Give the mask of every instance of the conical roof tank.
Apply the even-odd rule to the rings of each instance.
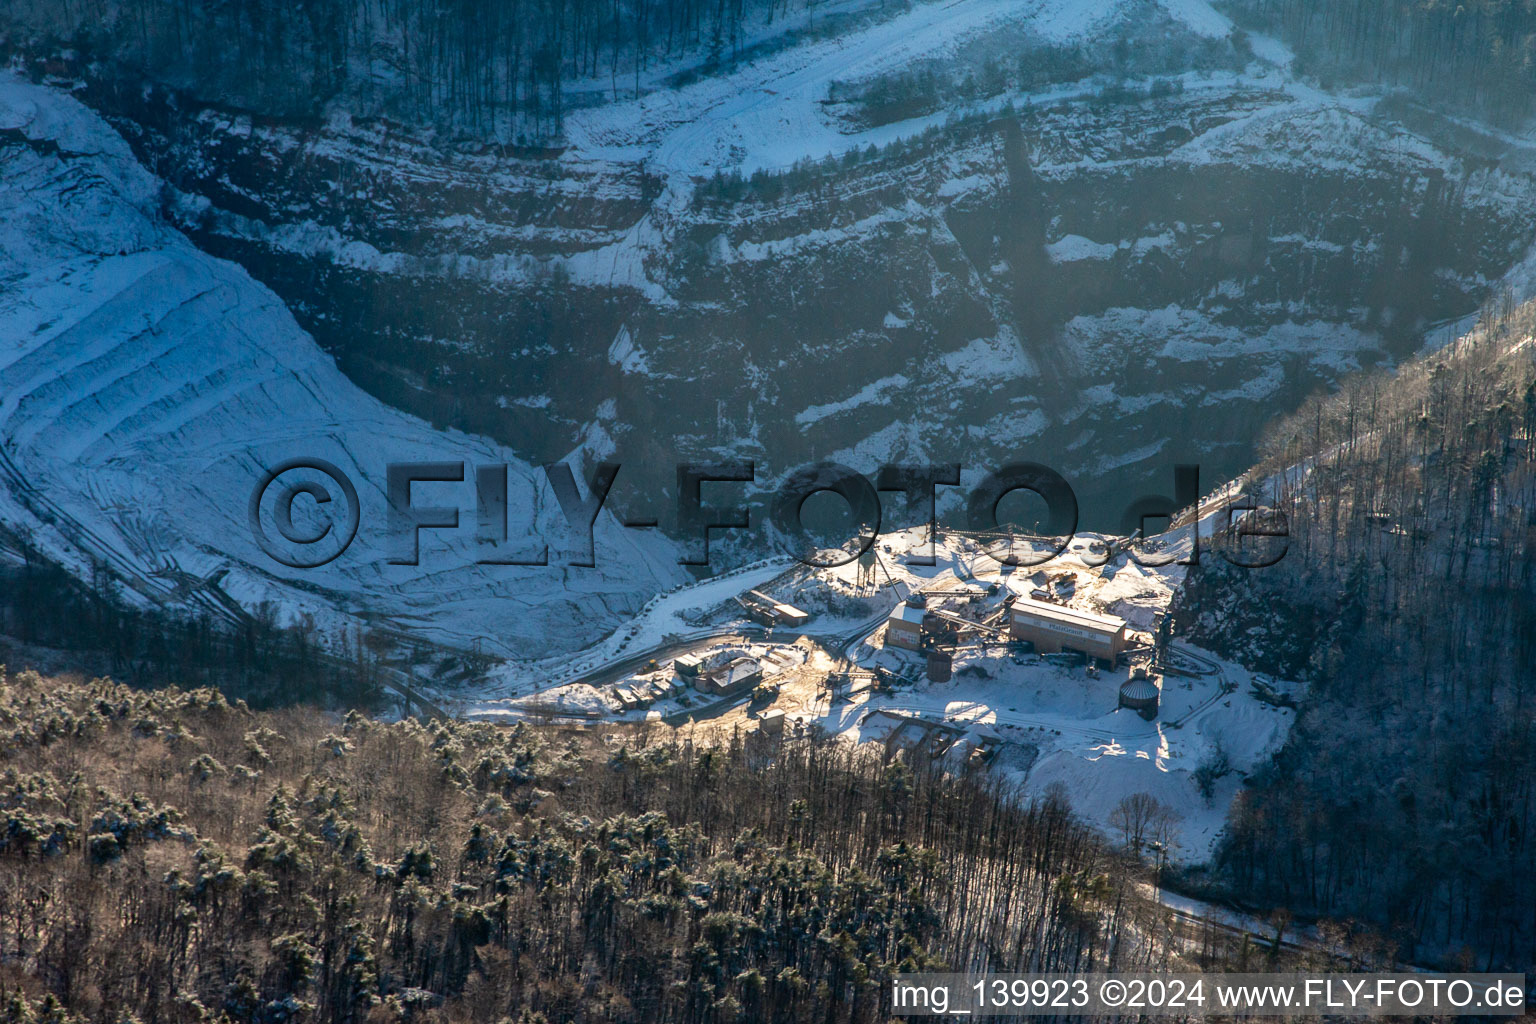
[[[1151,720],[1157,717],[1160,699],[1160,690],[1150,678],[1130,679],[1121,685],[1119,691],[1119,707],[1135,711],[1147,720]]]

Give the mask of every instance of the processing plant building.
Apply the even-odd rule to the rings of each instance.
[[[1029,598],[1020,597],[1012,603],[1009,634],[1015,639],[1029,641],[1039,653],[1058,653],[1064,651],[1074,651],[1115,665],[1127,644],[1127,623],[1118,617],[1094,613]]]

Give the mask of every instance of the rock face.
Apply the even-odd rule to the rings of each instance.
[[[5,513],[78,563],[110,551],[148,601],[220,571],[219,591],[247,609],[272,596],[293,610],[372,619],[534,655],[586,644],[677,578],[676,553],[665,539],[600,520],[598,569],[475,566],[472,483],[425,485],[423,501],[453,493],[466,527],[427,542],[445,562],[417,577],[387,563],[382,533],[367,531],[341,561],[304,573],[264,561],[243,518],[258,467],[297,454],[323,457],[360,479],[364,521],[383,522],[383,461],[444,458],[441,427],[469,461],[508,462],[515,519],[556,535],[559,513],[537,464],[622,462],[609,506],[672,529],[676,462],[753,459],[760,513],[774,484],[809,461],[834,458],[870,475],[883,462],[961,462],[967,487],[1007,461],[1041,461],[1069,477],[1088,528],[1117,529],[1132,498],[1172,491],[1172,465],[1198,461],[1206,487],[1250,464],[1262,424],[1353,369],[1416,351],[1431,328],[1472,314],[1527,253],[1536,224],[1532,146],[1432,115],[1399,96],[1325,95],[1295,77],[1279,44],[1245,37],[1199,0],[1085,5],[966,0],[922,5],[847,33],[773,50],[720,76],[594,101],[568,115],[560,141],[541,147],[451,143],[383,121],[268,121],[97,78],[80,93],[124,135],[127,147],[80,107],[44,91],[8,85],[6,176],[28,185],[7,195],[7,279],[26,282],[4,298],[6,423],[13,488]],[[773,536],[763,528],[715,544],[720,564],[760,555]],[[943,488],[944,509],[960,518],[962,492]],[[988,77],[1000,52],[1019,73]]]
[[[682,575],[669,544],[599,521],[597,569],[563,567],[561,515],[544,475],[503,447],[466,433],[440,431],[359,391],[296,323],[280,299],[234,264],[202,253],[159,217],[163,186],[140,166],[123,140],[85,107],[62,93],[0,78],[0,438],[0,523],[89,580],[94,561],[111,567],[130,600],[239,619],[271,601],[282,620],[310,613],[327,636],[366,624],[463,646],[480,637],[488,653],[536,654],[576,648],[597,639]],[[464,528],[423,539],[419,566],[393,564],[384,487],[387,461],[461,460],[472,465],[507,465],[511,531],[534,527],[552,541],[551,566],[532,569],[478,564],[472,467],[464,484],[417,485],[416,504],[460,505]],[[290,458],[324,459],[348,478],[356,491],[360,528],[349,548],[322,568],[289,568],[262,551],[248,522],[248,500],[265,472]],[[350,501],[333,482],[326,509],[304,498],[294,505],[297,536],[345,524],[320,514]]]
[[[1276,43],[1240,41],[1204,3],[1108,5],[1109,15],[1065,26],[1050,4],[1035,12],[978,3],[924,6],[846,37],[803,45],[694,84],[575,111],[560,147],[540,150],[434,146],[387,123],[272,124],[103,95],[143,157],[181,192],[177,210],[203,248],[239,262],[276,291],[354,381],[385,400],[434,421],[489,434],[532,461],[581,452],[626,463],[613,501],[668,523],[674,462],[726,457],[755,458],[762,489],[812,459],[837,458],[868,474],[886,460],[961,461],[968,483],[1008,460],[1044,461],[1073,481],[1088,526],[1115,529],[1130,495],[1171,492],[1171,465],[1199,461],[1207,485],[1248,465],[1262,423],[1351,370],[1417,350],[1428,328],[1473,313],[1536,233],[1529,154],[1520,145],[1441,122],[1399,98],[1334,98],[1296,81]],[[918,68],[1018,38],[1077,48],[1083,78],[910,109],[859,101]],[[1217,56],[1206,69],[1115,83],[1108,41],[1128,38]]]

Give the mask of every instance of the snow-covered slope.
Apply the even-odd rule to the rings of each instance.
[[[484,438],[439,430],[382,404],[356,388],[300,328],[279,299],[236,265],[202,253],[160,219],[161,184],[141,167],[121,138],[81,104],[61,93],[0,77],[0,484],[0,520],[86,577],[93,560],[113,566],[132,600],[234,612],[274,601],[282,618],[308,612],[333,637],[352,624],[406,628],[427,639],[523,656],[587,645],[681,575],[671,545],[653,535],[624,530],[606,516],[597,524],[597,568],[562,567],[562,518],[544,474]],[[351,545],[329,565],[288,569],[260,549],[249,525],[247,502],[266,471],[289,458],[324,459],[345,473],[358,492],[360,527]],[[417,484],[415,504],[459,506],[461,529],[422,535],[420,566],[390,565],[383,477],[387,462],[464,460],[466,482]],[[513,534],[532,524],[552,543],[551,566],[539,568],[476,564],[473,465],[507,463]],[[298,532],[314,532],[322,509],[302,496],[294,506]]]
[[[533,461],[564,454],[579,441],[653,475],[617,502],[661,493],[677,461],[752,457],[765,488],[799,465],[830,457],[871,473],[881,461],[960,461],[972,475],[1019,457],[1048,462],[1073,480],[1090,526],[1117,530],[1123,495],[1164,487],[1171,462],[1200,461],[1210,480],[1249,466],[1260,425],[1357,368],[1401,358],[1438,327],[1471,314],[1536,238],[1536,146],[1444,120],[1397,94],[1328,94],[1300,77],[1280,43],[1239,33],[1204,0],[935,0],[745,59],[709,76],[595,83],[564,117],[561,143],[539,151],[446,141],[380,121],[280,124],[158,100],[99,99],[133,127],[132,144],[182,192],[178,215],[198,244],[239,261],[280,295],[354,380],[391,404],[492,435]]]
[[[851,34],[814,42],[677,90],[658,90],[633,100],[575,112],[564,123],[565,138],[581,153],[619,159],[641,157],[685,188],[689,177],[733,168],[745,173],[788,170],[797,160],[823,158],[916,135],[962,110],[951,110],[926,118],[908,119],[868,131],[850,132],[825,110],[829,87],[835,83],[868,80],[930,62],[964,59],[966,47],[991,35],[1030,44],[1103,46],[1118,30],[1146,19],[1158,19],[1175,31],[1220,38],[1231,30],[1231,23],[1200,0],[951,0],[918,4],[898,16]],[[1003,98],[990,105],[1002,110]]]

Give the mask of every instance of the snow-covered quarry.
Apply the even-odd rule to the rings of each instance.
[[[885,463],[961,463],[965,489],[990,468],[1028,457],[1052,464],[1076,486],[1087,525],[1112,532],[1131,495],[1163,489],[1174,463],[1201,462],[1207,486],[1249,467],[1264,424],[1357,369],[1392,362],[1453,333],[1501,286],[1524,298],[1536,277],[1536,145],[1377,90],[1323,91],[1279,42],[1242,33],[1204,0],[941,0],[851,19],[848,32],[805,36],[702,75],[654,68],[627,89],[593,83],[541,145],[476,144],[335,109],[313,124],[255,117],[171,95],[0,77],[0,518],[18,559],[35,550],[87,581],[106,566],[125,602],[232,621],[304,625],[333,651],[365,637],[474,658],[456,686],[414,680],[438,706],[481,720],[595,722],[771,738],[817,731],[999,775],[1033,796],[1061,790],[1083,816],[1111,830],[1126,798],[1145,793],[1170,812],[1172,856],[1194,862],[1210,855],[1241,781],[1283,743],[1295,715],[1293,688],[1161,635],[1190,538],[1161,537],[1161,568],[1103,554],[1107,534],[1082,535],[1050,565],[1007,571],[975,535],[945,533],[932,566],[916,561],[921,532],[888,520],[873,561],[813,572],[767,550],[772,530],[718,539],[716,576],[689,576],[661,504],[678,495],[680,462],[754,460],[758,501],[798,466],[831,459],[868,474]],[[564,464],[581,480],[610,459],[625,467],[595,527],[595,566],[585,566],[544,466]],[[1103,665],[1025,637],[1017,627],[1021,601],[1118,624]],[[457,524],[421,531],[418,560],[402,559],[388,501],[388,464],[458,464],[407,491],[418,509],[456,510]],[[311,567],[284,565],[252,532],[262,518],[288,538],[341,539],[338,556]],[[254,503],[266,474],[295,458],[312,464]],[[484,488],[505,486],[506,514],[482,516]],[[939,514],[957,522],[962,491],[945,488]]]
[[[638,509],[667,486],[675,462],[729,455],[755,459],[766,485],[814,458],[837,458],[867,473],[882,460],[925,459],[989,467],[1029,452],[1072,478],[1093,527],[1118,529],[1116,495],[1160,479],[1172,461],[1200,461],[1213,479],[1246,469],[1260,424],[1355,369],[1396,360],[1465,320],[1527,254],[1536,231],[1535,151],[1528,141],[1426,111],[1388,91],[1326,92],[1299,75],[1281,43],[1239,32],[1204,0],[959,0],[881,12],[869,4],[847,30],[772,47],[685,82],[659,66],[632,83],[589,82],[540,157],[518,157],[339,113],[323,124],[292,125],[164,103],[121,109],[122,119],[146,125],[130,141],[175,186],[177,216],[198,244],[235,259],[275,290],[352,378],[393,405],[495,437],[528,461],[617,458],[630,468],[613,502]]]
[[[238,616],[271,602],[281,623],[310,615],[329,638],[367,626],[462,648],[480,644],[489,654],[528,654],[581,647],[606,634],[654,593],[682,579],[671,545],[653,533],[626,531],[604,516],[597,525],[598,567],[574,572],[561,567],[558,547],[547,568],[477,564],[471,483],[418,485],[417,504],[439,499],[465,507],[466,527],[424,538],[419,566],[391,564],[384,478],[386,463],[452,460],[508,466],[511,530],[534,528],[557,545],[566,530],[546,479],[503,446],[464,433],[439,431],[362,393],[298,325],[280,300],[238,266],[202,253],[159,217],[162,189],[118,135],[79,102],[59,92],[0,77],[0,282],[0,523],[87,580],[98,561],[120,576],[128,600]],[[361,503],[356,539],[337,560],[316,568],[287,568],[260,550],[250,525],[247,503],[265,473],[292,458],[324,459],[351,479]],[[298,500],[295,515],[320,516],[320,507]]]

